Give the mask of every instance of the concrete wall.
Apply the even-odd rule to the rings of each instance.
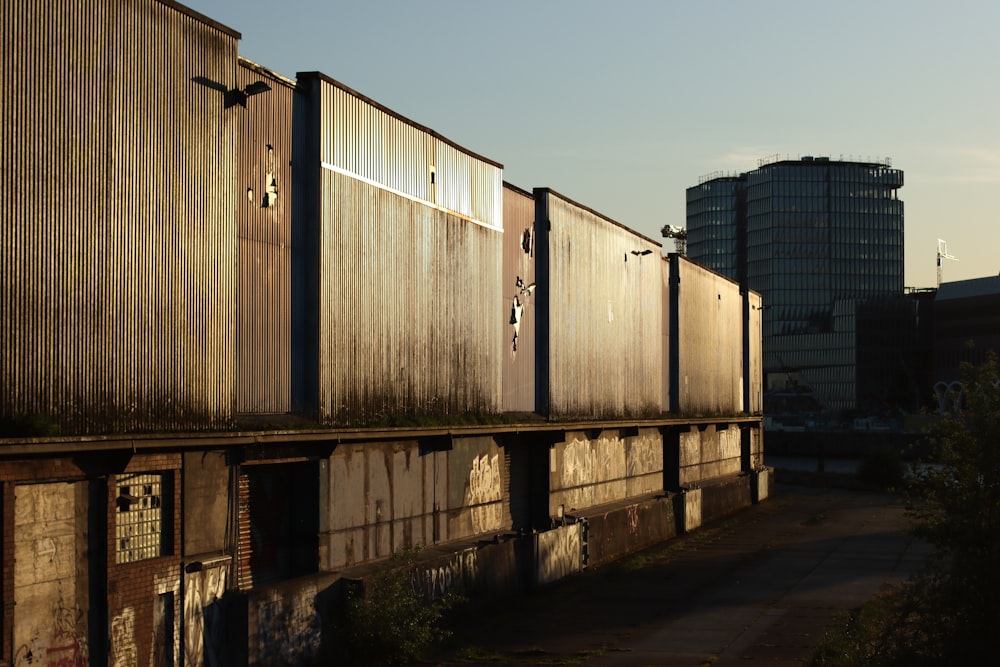
[[[564,441],[556,443],[550,451],[549,492],[550,516],[557,516],[560,505],[566,514],[576,514],[585,509],[663,490],[663,439],[658,429],[639,429],[635,435],[624,435],[620,429],[609,429],[595,433],[568,430]]]
[[[322,617],[316,601],[323,588],[324,579],[319,578],[308,578],[299,581],[294,585],[278,585],[251,592],[247,597],[247,631],[248,665],[264,667],[306,665],[320,652],[323,636]]]
[[[535,536],[535,550],[534,581],[536,585],[544,585],[557,581],[580,571],[583,565],[582,556],[583,533],[584,525],[580,523],[561,526]]]
[[[229,503],[229,492],[220,494],[220,490],[230,488],[230,470],[225,453],[217,451],[193,452],[184,454],[183,495],[184,500],[183,507],[185,531],[183,537],[183,555],[189,558],[211,553],[221,553],[227,546],[227,525],[231,518]]]
[[[344,446],[338,448],[329,459],[327,522],[330,530],[322,539],[326,554],[323,566],[333,568],[387,557],[404,546],[433,544],[502,530],[510,526],[509,512],[503,501],[505,454],[492,437],[469,437],[422,444],[416,441]]]
[[[742,441],[742,431],[738,425],[725,425],[721,428],[713,424],[702,426],[691,426],[689,430],[680,434],[680,462],[679,481],[682,486],[686,486],[715,478],[737,474],[741,471]]]
[[[88,632],[89,594],[88,559],[79,557],[88,553],[88,485],[84,482],[72,483],[22,484],[15,488],[14,598],[16,602],[14,609],[13,641],[15,665],[70,665],[85,664],[88,657]]]
[[[656,498],[632,504],[596,514],[587,514],[587,531],[586,540],[588,559],[588,566],[594,566],[614,560],[624,555],[662,541],[675,537],[678,533],[673,501],[669,498]]]
[[[507,596],[523,589],[525,562],[523,543],[515,538],[501,541],[479,544],[456,551],[442,549],[440,555],[433,549],[417,566],[415,582],[428,597],[437,598],[449,592],[455,592],[478,599]]]

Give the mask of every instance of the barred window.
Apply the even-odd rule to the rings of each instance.
[[[116,563],[129,563],[165,555],[170,546],[170,522],[169,507],[170,491],[169,476],[161,473],[124,474],[117,477],[116,545],[115,549]]]

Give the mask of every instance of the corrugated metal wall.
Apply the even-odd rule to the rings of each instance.
[[[291,353],[291,311],[292,143],[294,83],[280,78],[247,61],[241,61],[236,85],[241,89],[259,80],[267,83],[272,90],[248,99],[247,110],[240,109],[241,122],[237,166],[237,191],[243,194],[237,201],[239,291],[238,302],[236,409],[238,413],[284,413],[290,411]]]
[[[674,308],[671,302],[671,293],[670,284],[671,266],[669,257],[663,257],[660,264],[662,310],[661,329],[662,350],[661,407],[663,413],[671,412],[672,406],[672,398],[671,393],[673,386],[671,381],[673,368],[675,364],[674,351],[672,347],[672,342],[675,336],[673,317]]]
[[[762,343],[762,298],[760,294],[752,291],[748,291],[743,294],[746,301],[743,320],[745,329],[744,342],[744,380],[746,395],[744,399],[745,410],[752,415],[763,415],[763,366]]]
[[[503,410],[507,412],[530,412],[535,410],[535,322],[537,313],[535,307],[534,214],[534,197],[530,194],[505,183],[503,193],[503,216],[505,229],[503,240],[503,298],[505,311],[509,308],[510,314],[504,323],[504,346],[502,352],[503,384]]]
[[[501,368],[499,354],[503,344],[501,198],[502,168],[492,163],[455,153],[442,140],[323,78],[309,85],[320,87],[322,102],[319,120],[321,176],[318,241],[318,411],[321,421],[340,423],[376,423],[416,414],[452,415],[470,412],[493,413],[500,411]],[[461,209],[452,213],[424,198],[432,195]],[[444,157],[431,184],[433,161]]]
[[[327,167],[420,201],[435,205],[481,224],[502,230],[502,167],[452,144],[435,133],[404,118],[332,80],[323,77],[320,158]]]
[[[663,371],[661,334],[662,306],[660,245],[547,189],[535,189],[537,227],[546,227],[545,232],[536,234],[540,245],[545,243],[545,264],[539,263],[539,290],[545,290],[548,303],[543,305],[548,354],[545,391],[548,414],[553,417],[598,417],[655,416],[661,413],[662,392],[661,375]]]
[[[238,35],[157,0],[99,0],[83,4],[38,0],[4,3],[0,41],[0,95],[4,101],[0,135],[4,153],[2,172],[7,194],[0,212],[0,384],[3,388],[1,415],[41,413],[67,430],[87,432],[214,426],[231,416],[234,390],[235,244],[233,169],[238,108],[224,110],[222,88],[233,84]]]
[[[683,257],[671,255],[671,267],[677,287],[677,335],[674,343],[677,347],[677,407],[682,414],[707,416],[740,414],[743,410],[743,299],[738,284]]]

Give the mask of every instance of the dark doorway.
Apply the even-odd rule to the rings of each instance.
[[[319,463],[314,461],[289,464],[271,465],[247,465],[242,469],[247,483],[241,491],[241,519],[240,524],[241,568],[249,566],[249,572],[241,572],[241,579],[255,586],[279,581],[315,572],[318,568],[319,494]]]

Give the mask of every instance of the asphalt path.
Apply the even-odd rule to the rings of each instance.
[[[835,623],[839,615],[873,597],[884,584],[900,580],[919,569],[928,554],[928,546],[911,538],[904,508],[895,496],[850,490],[778,486],[769,500],[684,536],[631,557],[470,615],[456,631],[448,654],[434,665],[500,664],[572,664],[596,667],[767,665],[805,665],[825,632]]]

